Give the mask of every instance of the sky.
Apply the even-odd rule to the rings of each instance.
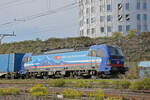
[[[46,40],[53,37],[60,38],[72,37],[76,37],[79,35],[78,14],[78,9],[77,4],[75,5],[70,5],[78,0],[0,0],[0,34],[8,34],[14,32],[16,35],[16,37],[5,37],[2,42],[4,43],[20,41],[29,40],[36,40],[34,39],[39,38],[42,40]]]

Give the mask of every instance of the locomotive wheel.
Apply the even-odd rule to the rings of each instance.
[[[82,77],[78,75],[76,75],[75,78],[77,79],[81,79]]]
[[[103,73],[100,75],[102,76],[100,77],[105,79],[106,77],[107,76]]]
[[[43,79],[48,79],[49,77],[50,76],[47,75],[43,76]]]
[[[25,79],[29,79],[30,78],[29,74],[26,74],[25,77]]]
[[[98,79],[98,76],[96,76],[92,75],[91,78],[94,79]]]
[[[20,77],[21,79],[25,79],[25,75],[21,75]]]
[[[5,77],[5,79],[10,79],[11,77],[11,75],[10,74],[6,74]]]
[[[13,74],[11,74],[10,77],[11,79],[15,79],[15,75]]]

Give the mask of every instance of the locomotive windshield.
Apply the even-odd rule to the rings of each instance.
[[[106,55],[104,51],[102,50],[91,50],[93,51],[89,51],[88,56],[97,57],[106,57]]]
[[[124,56],[122,50],[120,48],[111,46],[108,46],[109,51],[111,56]]]
[[[24,63],[31,61],[32,61],[32,58],[30,57],[25,57],[23,60]]]

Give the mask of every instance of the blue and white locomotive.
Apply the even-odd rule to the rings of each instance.
[[[124,65],[124,60],[125,58],[120,47],[112,45],[109,45],[104,44],[100,45],[95,45],[91,46],[88,50],[77,50],[69,49],[53,50],[48,53],[49,54],[33,55],[29,53],[24,55],[20,72],[23,76],[27,78],[36,77],[41,77],[45,78],[52,77],[102,77],[108,75],[116,75],[119,73],[124,74],[127,70],[126,66],[125,68]]]

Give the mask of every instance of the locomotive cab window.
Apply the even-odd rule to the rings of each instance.
[[[106,55],[104,51],[105,50],[97,50],[96,52],[96,56],[99,57],[106,57]]]
[[[28,62],[33,60],[32,59],[31,57],[28,57]]]
[[[32,58],[30,57],[25,57],[23,61],[24,63],[27,62],[32,61]]]
[[[88,56],[91,56],[96,57],[96,51],[94,50],[90,51],[89,50]]]
[[[92,50],[91,52],[90,50],[88,56],[97,57],[106,57],[105,52],[102,50]]]
[[[108,46],[109,50],[111,56],[124,56],[122,50],[121,49],[116,47]]]

